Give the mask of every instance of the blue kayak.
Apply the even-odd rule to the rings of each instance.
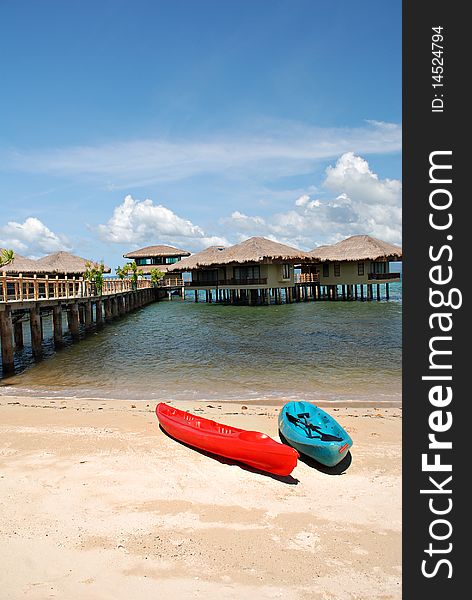
[[[325,466],[332,467],[338,464],[347,454],[353,443],[348,434],[333,417],[311,403],[301,401],[299,402],[292,401],[285,404],[280,413],[278,423],[280,432],[289,445],[293,447],[301,453],[314,459]]]

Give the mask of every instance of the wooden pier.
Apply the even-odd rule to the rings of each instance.
[[[52,337],[55,348],[60,349],[64,344],[63,316],[66,316],[67,330],[73,341],[79,341],[81,337],[106,323],[117,319],[138,308],[167,296],[171,299],[173,293],[178,293],[184,301],[186,293],[191,292],[196,303],[200,300],[199,291],[205,291],[205,302],[254,305],[266,305],[299,302],[368,300],[381,300],[380,283],[374,282],[364,285],[323,285],[317,280],[302,274],[295,277],[294,284],[288,287],[273,288],[262,287],[263,281],[239,282],[209,282],[202,285],[185,282],[182,278],[168,279],[156,288],[149,279],[140,279],[134,286],[131,280],[105,278],[99,295],[94,285],[80,278],[16,277],[0,276],[0,336],[2,373],[4,377],[15,372],[15,352],[21,352],[24,346],[24,326],[29,323],[32,356],[37,360],[42,359],[44,334],[43,322],[45,315],[51,315]],[[389,283],[384,281],[385,289],[384,299],[389,300]]]
[[[68,278],[8,277],[4,275],[0,279],[0,335],[2,368],[3,376],[14,373],[15,368],[14,363],[15,351],[21,351],[24,345],[23,334],[24,323],[29,323],[32,353],[35,359],[41,359],[43,352],[43,316],[52,314],[52,337],[57,350],[64,345],[63,314],[66,313],[68,329],[73,341],[79,341],[82,332],[85,334],[107,323],[160,298],[163,293],[148,280],[140,279],[134,287],[130,279],[104,279],[100,295],[96,290],[94,285],[82,279]]]
[[[208,303],[220,303],[254,305],[289,304],[297,302],[322,301],[369,301],[382,299],[381,285],[385,286],[383,299],[390,300],[389,282],[367,284],[339,285],[324,285],[317,281],[309,281],[306,277],[301,279],[298,275],[293,286],[272,288],[266,287],[260,287],[256,284],[246,286],[242,280],[233,286],[225,286],[224,282],[217,286],[209,284],[204,286],[191,282],[185,284],[185,292],[193,292],[194,301],[198,302],[202,299],[199,292],[205,291],[204,301]]]

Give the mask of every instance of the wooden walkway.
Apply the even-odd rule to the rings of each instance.
[[[186,283],[184,289],[194,293],[194,302],[200,302],[200,292],[205,292],[205,302],[254,305],[287,304],[298,302],[319,301],[327,300],[332,301],[345,300],[349,301],[354,300],[381,300],[380,284],[350,285],[321,285],[318,280],[310,281],[307,277],[305,280],[296,280],[294,286],[278,288],[262,288],[245,286],[243,282],[237,287],[228,288],[224,286],[213,287],[215,283],[202,286],[200,282]],[[390,299],[389,283],[385,283],[385,300]],[[377,289],[374,297],[374,285]]]
[[[94,285],[81,279],[67,278],[9,277],[3,275],[0,279],[0,335],[2,368],[3,376],[14,373],[15,369],[14,361],[15,351],[23,350],[23,324],[29,321],[32,352],[35,359],[41,359],[43,352],[42,344],[44,337],[42,317],[52,313],[52,335],[55,347],[60,349],[64,344],[63,333],[63,313],[66,312],[68,329],[74,341],[79,341],[81,329],[87,333],[109,321],[120,317],[159,298],[159,288],[154,287],[149,280],[138,280],[136,289],[130,280],[104,279],[101,295],[97,293]]]

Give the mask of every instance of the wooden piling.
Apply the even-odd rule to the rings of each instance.
[[[63,341],[62,318],[62,307],[60,303],[53,307],[53,338],[55,347],[59,348],[63,346]]]
[[[30,316],[30,327],[32,350],[33,356],[38,359],[42,357],[41,330],[41,326],[40,311],[39,306],[34,306],[29,310]]]
[[[79,310],[78,303],[75,302],[70,306],[68,311],[70,315],[70,330],[73,340],[75,341],[79,340],[80,336],[79,321]]]
[[[14,346],[16,351],[22,350],[24,346],[23,331],[23,322],[21,318],[20,318],[13,323],[14,337]]]
[[[111,300],[111,310],[112,318],[117,319],[119,315],[118,312],[118,298],[116,297],[112,297]]]
[[[125,309],[124,297],[125,296],[121,295],[117,297],[118,307],[118,314],[120,317],[124,316],[125,312],[126,312]]]
[[[70,311],[67,307],[66,312],[67,325],[69,332],[71,329],[71,316]]]
[[[111,298],[105,298],[103,302],[104,303],[105,319],[106,321],[110,321],[112,317],[111,306]]]
[[[385,291],[386,299],[388,302],[389,298],[389,285],[387,282],[385,285]]]
[[[12,320],[11,307],[5,306],[4,310],[0,312],[0,335],[1,345],[2,367],[4,374],[9,374],[14,372],[14,359],[13,336]]]
[[[85,303],[84,308],[84,316],[85,326],[86,330],[90,330],[92,327],[92,321],[93,323],[92,314],[92,303],[90,300]]]
[[[102,302],[102,301],[103,300],[99,299],[95,301],[95,310],[96,308],[95,318],[96,324],[99,325],[103,324]]]

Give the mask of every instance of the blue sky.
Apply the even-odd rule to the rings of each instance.
[[[0,5],[0,41],[2,90],[0,98],[0,180],[1,184],[0,245],[13,247],[21,254],[37,256],[63,248],[115,266],[128,249],[154,243],[169,243],[194,251],[214,243],[233,243],[251,235],[262,235],[307,249],[357,233],[369,233],[393,242],[401,242],[401,2],[294,0],[61,1],[4,0]]]

